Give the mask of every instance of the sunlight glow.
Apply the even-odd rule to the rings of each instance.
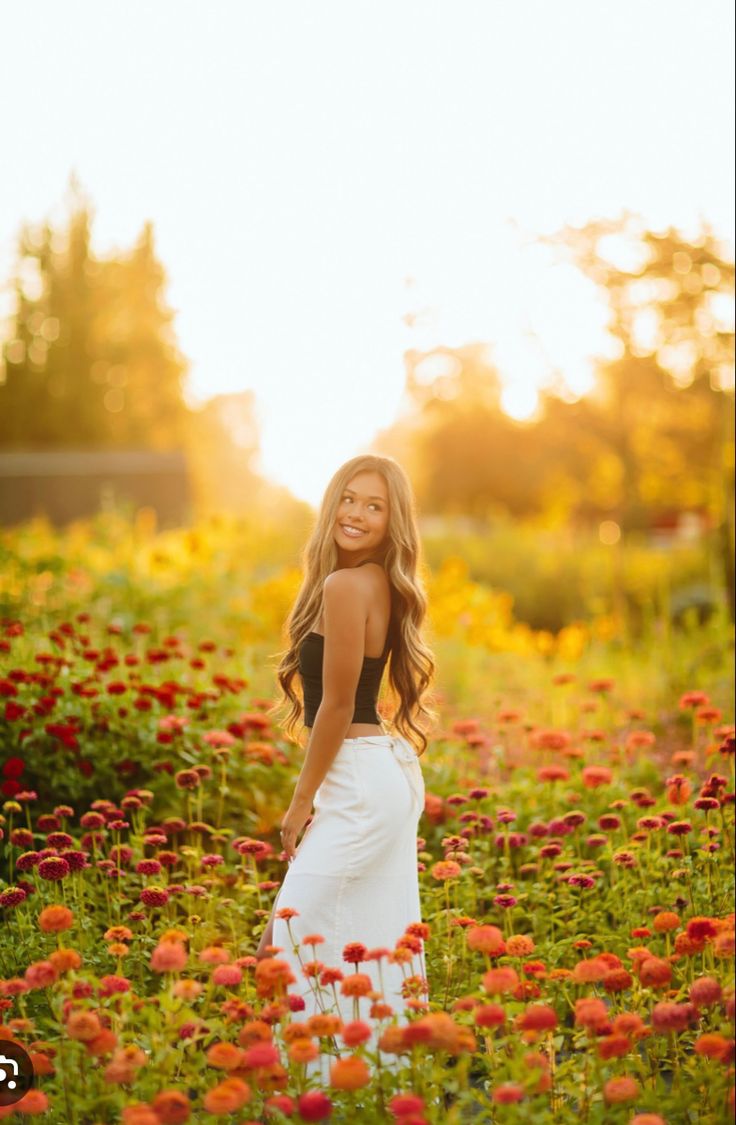
[[[20,223],[63,219],[65,185],[74,170],[94,205],[93,247],[101,254],[133,244],[147,218],[153,222],[156,252],[165,267],[176,335],[191,365],[184,393],[192,405],[219,394],[253,392],[261,431],[257,469],[315,504],[337,464],[363,449],[395,419],[404,395],[404,351],[486,342],[504,379],[503,409],[517,419],[534,415],[540,387],[556,385],[567,398],[589,388],[593,358],[616,349],[606,330],[607,311],[595,286],[538,239],[568,225],[634,211],[654,229],[697,227],[704,216],[724,241],[733,242],[733,103],[722,93],[732,68],[732,6],[724,0],[694,7],[688,0],[619,0],[614,21],[587,0],[569,0],[562,36],[558,6],[536,0],[520,5],[382,0],[360,12],[339,0],[260,6],[225,0],[210,11],[194,0],[161,0],[151,9],[40,0],[31,5],[4,5],[0,33],[8,45],[0,75],[0,99],[20,108],[5,121],[5,151],[12,154],[13,174],[0,178],[0,278],[10,280]],[[602,243],[613,261],[630,265],[631,247],[613,237]],[[55,328],[42,325],[29,350],[39,359]],[[714,285],[683,260],[679,266],[692,285]],[[7,284],[0,293],[0,317],[8,315],[14,294]],[[123,386],[110,382],[108,409],[118,410]],[[34,83],[27,80],[29,42],[33,43]],[[682,58],[688,58],[688,88],[682,92]],[[30,275],[20,280],[30,296],[37,281]]]
[[[538,407],[539,396],[534,386],[527,384],[509,384],[502,390],[501,401],[504,411],[510,416],[518,420],[524,420],[530,418]]]

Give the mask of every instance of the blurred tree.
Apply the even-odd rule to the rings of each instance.
[[[639,217],[625,212],[619,219],[593,221],[580,228],[566,227],[549,241],[561,247],[587,276],[605,292],[610,308],[609,328],[618,356],[599,365],[596,389],[572,408],[545,399],[546,424],[558,430],[558,451],[571,468],[570,448],[561,437],[573,419],[596,449],[591,466],[591,486],[583,511],[598,498],[596,484],[608,472],[611,513],[623,528],[644,526],[658,509],[700,508],[708,512],[716,533],[732,618],[734,614],[733,519],[734,469],[734,264],[708,226],[689,239],[671,227],[663,232],[648,231]]]
[[[375,448],[400,457],[409,469],[424,513],[487,516],[501,509],[515,517],[540,517],[545,524],[558,526],[571,519],[587,524],[610,518],[624,531],[650,528],[655,521],[688,509],[710,514],[733,613],[733,475],[734,265],[709,229],[689,239],[674,230],[654,234],[634,215],[615,220],[591,222],[582,228],[565,228],[550,240],[602,289],[609,305],[613,358],[598,360],[594,390],[573,402],[566,388],[552,385],[541,392],[536,418],[520,425],[504,413],[501,406],[501,378],[483,344],[405,353],[407,413],[376,438]]]
[[[10,336],[3,346],[4,380],[0,382],[0,448],[176,448],[182,445],[187,413],[181,386],[187,365],[177,346],[172,327],[173,314],[164,302],[165,273],[154,252],[152,224],[146,223],[132,253],[101,260],[93,255],[90,244],[92,209],[73,178],[70,187],[70,213],[65,230],[54,230],[47,221],[39,230],[27,225],[20,232],[15,280],[15,309]]]
[[[411,473],[419,507],[426,513],[486,517],[504,510],[521,517],[535,514],[541,509],[543,489],[539,474],[540,453],[534,425],[516,422],[502,411],[500,404],[502,384],[486,345],[473,344],[455,349],[440,347],[427,352],[409,351],[405,354],[406,384],[410,416],[379,435],[374,447],[401,459]]]

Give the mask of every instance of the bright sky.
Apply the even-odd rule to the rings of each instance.
[[[263,472],[315,505],[338,464],[361,451],[402,409],[405,349],[489,341],[507,382],[506,406],[519,417],[535,406],[534,386],[557,366],[577,391],[587,386],[591,355],[602,348],[602,308],[586,282],[533,245],[534,236],[626,208],[642,213],[652,226],[694,229],[702,216],[731,245],[734,237],[733,6],[731,0],[516,0],[271,0],[155,0],[26,0],[0,8],[4,175],[0,176],[0,280],[9,278],[19,224],[62,217],[69,173],[75,171],[97,210],[92,238],[98,253],[131,246],[146,218],[153,221],[181,346],[191,362],[188,396],[193,403],[222,391],[255,390],[261,434]],[[422,312],[414,328],[401,318]]]

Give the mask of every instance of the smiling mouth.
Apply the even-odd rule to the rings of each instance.
[[[356,538],[361,536],[365,534],[365,531],[360,529],[354,528],[350,525],[340,525],[343,532],[350,537]]]

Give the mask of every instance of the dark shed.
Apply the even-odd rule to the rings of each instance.
[[[13,525],[43,513],[57,526],[118,506],[149,507],[156,511],[160,526],[183,526],[191,521],[191,495],[186,456],[181,450],[168,452],[119,450],[49,451],[0,452],[0,525]]]

